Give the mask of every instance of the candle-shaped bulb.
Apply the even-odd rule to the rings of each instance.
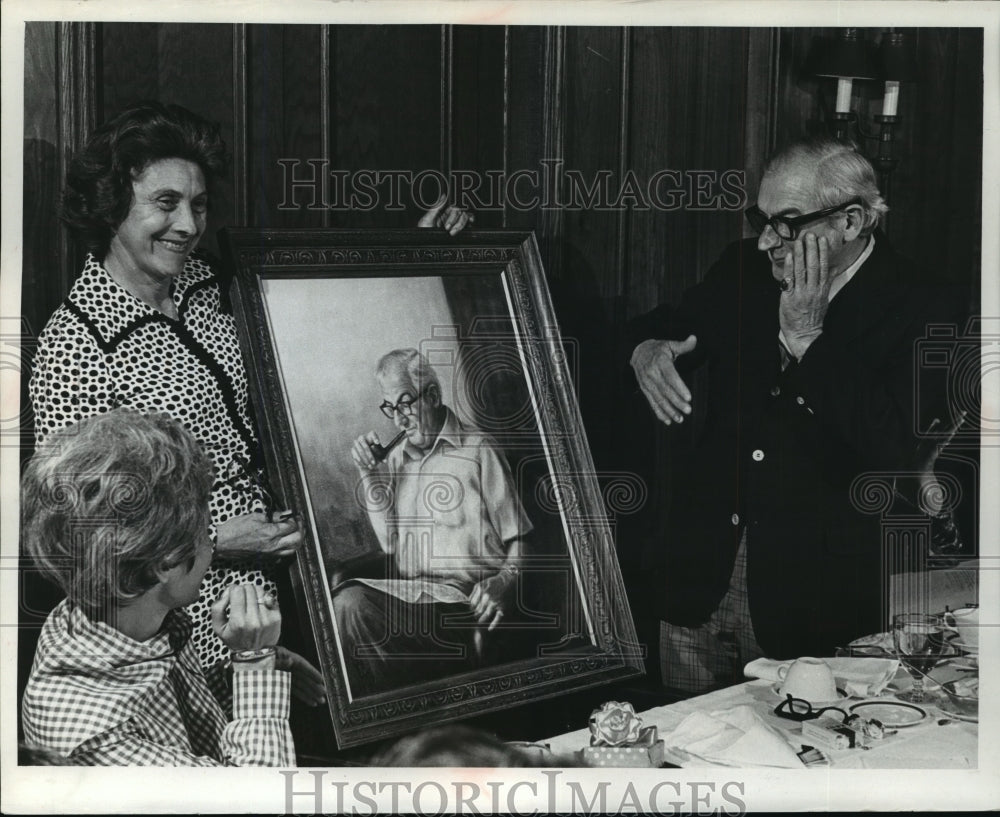
[[[882,112],[882,116],[897,116],[899,88],[900,83],[898,81],[886,80],[885,85]]]
[[[836,113],[848,113],[850,110],[852,87],[852,77],[840,77],[838,80],[838,85],[836,105]]]

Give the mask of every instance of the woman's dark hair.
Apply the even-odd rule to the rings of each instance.
[[[113,231],[125,220],[133,201],[133,179],[157,160],[172,158],[190,160],[201,168],[208,186],[223,176],[226,170],[226,151],[217,124],[211,123],[182,107],[152,101],[137,104],[100,126],[69,164],[62,202],[62,219],[77,234],[88,250],[102,258],[107,251]]]

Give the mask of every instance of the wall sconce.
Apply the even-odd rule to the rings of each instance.
[[[806,65],[815,76],[837,78],[837,97],[832,122],[833,135],[840,141],[863,144],[862,140],[879,141],[874,155],[868,155],[880,176],[880,186],[884,197],[888,199],[890,178],[899,161],[894,154],[895,128],[899,125],[898,106],[900,83],[914,80],[916,72],[912,60],[904,43],[903,31],[890,30],[883,32],[878,50],[873,48],[857,29],[846,28],[833,40],[820,40],[812,49]],[[854,80],[883,80],[884,84],[882,111],[873,117],[880,129],[877,135],[863,127],[863,118],[851,110],[851,98]],[[860,139],[851,139],[851,123]]]

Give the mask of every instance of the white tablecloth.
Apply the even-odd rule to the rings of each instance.
[[[976,768],[978,761],[978,724],[953,720],[933,705],[933,699],[929,697],[928,703],[920,705],[929,715],[921,723],[901,729],[872,748],[835,751],[824,750],[834,768],[863,768],[874,769],[907,768],[960,769]],[[644,726],[655,725],[661,736],[669,734],[690,714],[697,711],[711,712],[749,704],[765,722],[781,731],[797,753],[802,746],[801,724],[774,715],[773,710],[780,701],[770,682],[756,680],[640,713]],[[545,740],[553,752],[559,754],[574,752],[589,744],[590,732],[585,728]],[[668,762],[690,767],[709,765],[703,761],[689,762],[671,754],[668,743],[666,755]],[[842,708],[859,703],[861,699],[848,699],[842,704]],[[946,721],[946,725],[939,725],[939,721]]]

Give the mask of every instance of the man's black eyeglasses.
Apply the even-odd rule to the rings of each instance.
[[[781,717],[796,721],[803,721],[815,719],[826,712],[836,712],[840,714],[843,721],[847,718],[847,712],[840,708],[831,706],[814,709],[809,701],[793,697],[791,694],[787,694],[785,699],[774,709],[774,713]]]
[[[755,205],[745,210],[745,216],[752,229],[760,235],[766,229],[769,225],[782,240],[796,240],[802,227],[811,222],[838,212],[848,207],[862,203],[862,198],[855,197],[839,205],[812,212],[799,216],[775,216],[769,217],[765,214]]]
[[[413,414],[415,403],[424,396],[425,390],[421,390],[414,398],[404,394],[395,404],[385,400],[379,407],[380,411],[389,419],[392,420],[397,412],[402,416],[407,417]]]

